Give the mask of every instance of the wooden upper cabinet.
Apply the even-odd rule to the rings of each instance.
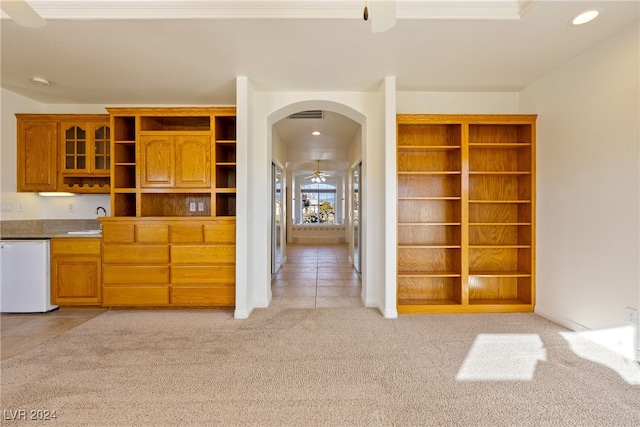
[[[152,108],[109,108],[113,135],[112,190],[112,212],[115,217],[203,217],[224,217],[230,219],[235,216],[236,172],[235,107],[180,107]]]
[[[61,154],[60,171],[65,174],[80,174],[85,175],[90,174],[98,176],[107,176],[110,172],[110,131],[108,119],[97,122],[61,122]]]
[[[141,137],[140,142],[142,155],[140,156],[141,184],[142,187],[173,187],[175,183],[175,157],[174,144],[171,136],[164,136],[146,135]]]
[[[196,135],[194,136],[182,136],[176,137],[176,143],[175,147],[176,161],[175,165],[176,169],[176,187],[183,188],[207,188],[211,186],[211,140],[210,136],[204,135]]]
[[[150,188],[154,187],[169,188],[209,188],[211,184],[211,138],[207,135],[195,135],[191,136],[179,135],[166,136],[162,135],[143,135],[140,139],[142,155],[140,159],[141,169],[141,187]]]
[[[110,132],[109,117],[103,114],[17,114],[17,168],[18,174],[17,187],[18,191],[61,191],[81,193],[110,193]]]
[[[59,179],[58,190],[81,193],[110,193],[110,167],[111,163],[109,118],[104,115],[71,115],[67,117],[63,117],[60,121],[59,142]]]
[[[17,115],[17,122],[18,131],[17,140],[17,190],[25,192],[48,191],[57,191],[57,128],[57,121],[39,117],[34,118],[27,115]]]

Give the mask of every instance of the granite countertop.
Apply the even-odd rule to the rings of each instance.
[[[17,239],[39,239],[62,238],[100,238],[102,234],[69,234],[69,232],[74,232],[100,229],[100,223],[96,220],[81,219],[79,220],[20,220],[0,221],[0,239],[4,240]]]

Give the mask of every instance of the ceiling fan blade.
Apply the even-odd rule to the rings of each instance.
[[[382,33],[392,28],[396,22],[396,0],[371,0],[370,9],[371,9],[370,14],[372,29],[372,33]]]
[[[2,10],[14,20],[18,24],[22,26],[34,28],[40,28],[46,25],[46,21],[24,0],[2,0],[0,3]]]

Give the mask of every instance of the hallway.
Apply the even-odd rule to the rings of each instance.
[[[272,287],[273,299],[269,307],[304,308],[365,307],[360,296],[362,290],[360,277],[348,260],[348,244],[311,245],[287,244],[287,263],[283,265],[272,280]]]

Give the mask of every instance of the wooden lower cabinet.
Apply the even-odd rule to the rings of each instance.
[[[101,259],[101,238],[51,238],[51,269],[52,303],[62,306],[102,306]]]
[[[103,222],[103,305],[110,307],[165,307],[233,307],[235,303],[235,225],[234,221],[150,219],[138,220],[114,218]]]

